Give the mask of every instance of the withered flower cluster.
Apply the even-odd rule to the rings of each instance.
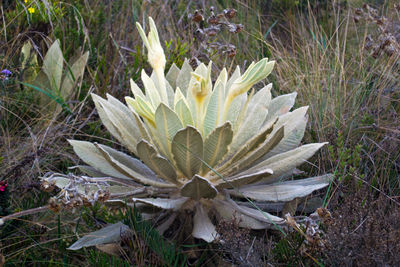
[[[322,251],[326,249],[327,245],[327,241],[324,236],[324,232],[319,228],[320,222],[326,225],[331,224],[332,220],[332,216],[328,210],[324,208],[318,208],[314,213],[307,217],[304,217],[302,221],[298,223],[291,215],[287,214],[286,217],[286,224],[290,227],[288,228],[296,231],[304,237],[304,241],[301,245],[299,249],[301,254],[306,255],[313,255]]]
[[[365,44],[364,48],[368,51],[372,51],[371,54],[372,57],[377,58],[384,53],[388,56],[399,54],[400,50],[400,22],[396,22],[382,15],[380,15],[377,9],[373,8],[367,4],[363,4],[363,8],[359,8],[355,9],[354,14],[354,21],[357,23],[362,19],[368,22],[376,23],[378,31],[377,36],[368,35],[365,40]],[[395,4],[394,7],[396,10],[400,11],[400,5]]]
[[[194,33],[196,40],[199,44],[199,48],[196,54],[192,58],[190,62],[193,68],[197,67],[200,62],[199,58],[209,60],[211,59],[207,56],[216,52],[223,56],[231,58],[235,57],[236,53],[236,46],[229,43],[227,44],[216,41],[218,36],[222,31],[226,30],[231,33],[236,34],[242,31],[244,25],[232,23],[230,20],[236,16],[237,12],[235,9],[226,9],[219,13],[216,13],[215,9],[212,5],[209,10],[211,12],[207,18],[203,9],[197,10],[192,14],[188,15],[189,20],[195,23],[196,29]]]
[[[106,189],[110,186],[107,182],[99,181],[89,177],[83,176],[76,176],[72,174],[68,174],[65,180],[67,185],[54,197],[49,200],[49,208],[54,212],[58,212],[62,209],[71,209],[76,207],[85,206],[90,206],[97,202],[104,202],[110,198],[110,192]],[[47,179],[42,181],[41,188],[44,191],[49,192],[53,191],[56,186],[56,181],[51,178],[56,175],[60,180],[60,174],[51,174]]]

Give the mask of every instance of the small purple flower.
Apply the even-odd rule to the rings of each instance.
[[[0,73],[1,74],[7,77],[11,75],[13,73],[11,71],[7,69],[3,69]]]
[[[11,71],[7,69],[2,69],[4,70],[0,71],[0,79],[3,80],[7,80],[10,75],[12,75],[12,72]]]

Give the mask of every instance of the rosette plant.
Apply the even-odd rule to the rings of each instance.
[[[306,195],[329,184],[329,175],[297,180],[288,180],[294,169],[315,154],[325,143],[316,143],[299,146],[305,130],[307,119],[307,106],[290,111],[294,104],[296,93],[284,95],[271,99],[271,84],[257,91],[251,89],[255,84],[265,79],[272,72],[275,62],[265,58],[256,63],[252,63],[242,75],[238,66],[229,79],[226,68],[222,70],[217,77],[213,77],[212,63],[199,65],[194,71],[186,60],[181,69],[173,64],[165,76],[166,60],[154,21],[150,17],[150,30],[147,37],[139,23],[137,27],[148,52],[148,60],[154,71],[150,76],[143,70],[141,76],[144,87],[144,92],[131,80],[132,97],[125,97],[126,105],[110,95],[105,99],[93,93],[92,97],[103,124],[117,140],[129,150],[129,155],[104,145],[83,141],[69,140],[75,152],[87,165],[78,167],[88,175],[77,178],[55,176],[45,178],[48,187],[53,183],[70,193],[62,203],[91,200],[95,201],[107,195],[109,204],[125,197],[125,201],[132,202],[146,216],[150,216],[148,206],[165,215],[158,229],[162,232],[171,225],[181,210],[189,210],[193,217],[192,236],[211,243],[217,236],[215,221],[237,219],[241,227],[260,229],[283,223],[283,219],[258,209],[239,204],[236,200],[245,198],[256,202],[286,202]],[[74,192],[72,184],[78,184]],[[84,189],[85,184],[90,186]]]

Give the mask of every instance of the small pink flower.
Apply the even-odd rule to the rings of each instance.
[[[6,181],[0,181],[0,191],[3,192],[6,190],[7,186],[8,186]]]

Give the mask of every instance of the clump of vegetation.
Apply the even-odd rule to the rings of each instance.
[[[254,229],[263,229],[284,223],[282,219],[259,209],[255,203],[252,208],[238,205],[232,198],[244,198],[249,201],[286,202],[305,196],[328,185],[330,181],[330,175],[292,181],[284,181],[285,177],[290,177],[293,169],[315,154],[325,143],[310,144],[297,147],[304,135],[307,106],[289,112],[294,103],[296,93],[285,95],[271,99],[271,84],[256,92],[247,93],[258,82],[266,78],[271,72],[275,63],[265,58],[256,63],[252,63],[242,76],[238,67],[229,80],[224,68],[213,85],[211,76],[212,62],[207,66],[201,64],[193,71],[186,61],[180,70],[174,64],[164,77],[166,60],[154,21],[150,18],[150,30],[147,37],[141,26],[137,24],[139,32],[148,51],[148,60],[153,69],[152,79],[143,70],[142,77],[145,93],[131,80],[131,87],[135,98],[125,97],[128,107],[108,94],[108,101],[92,94],[98,112],[104,124],[117,140],[126,146],[129,151],[137,156],[141,161],[103,145],[82,141],[69,140],[74,150],[87,165],[78,167],[90,177],[64,176],[52,175],[43,179],[45,188],[56,186],[63,190],[49,206],[57,213],[61,207],[70,208],[99,201],[106,203],[110,200],[140,203],[143,209],[149,206],[156,210],[155,214],[144,211],[149,217],[162,216],[164,221],[159,227],[161,232],[167,231],[181,210],[194,211],[192,236],[210,242],[214,241],[218,234],[211,218],[233,219],[235,215],[240,217],[239,226]],[[115,231],[109,230],[110,236],[115,235]],[[125,195],[134,199],[119,197]],[[164,211],[160,215],[158,208]]]
[[[8,220],[0,230],[0,263],[9,266],[19,265],[84,266],[179,265],[191,264],[217,266],[232,263],[239,265],[303,265],[310,266],[354,264],[373,265],[396,264],[398,225],[395,221],[398,209],[400,156],[399,127],[399,67],[398,38],[399,4],[395,1],[360,3],[356,1],[213,1],[208,2],[171,0],[167,5],[161,1],[63,1],[47,0],[17,1],[3,0],[1,9],[0,50],[0,179],[1,217],[16,213],[22,216]],[[248,230],[239,226],[241,219],[236,215],[218,222],[217,214],[208,213],[223,243],[211,244],[192,238],[192,226],[195,213],[192,209],[177,213],[173,224],[161,235],[152,225],[168,224],[167,215],[147,220],[156,211],[136,202],[136,209],[119,202],[111,209],[99,203],[73,207],[56,214],[49,210],[48,200],[63,193],[55,187],[52,192],[43,192],[43,186],[49,189],[53,186],[40,183],[38,176],[49,178],[51,174],[72,172],[71,177],[79,178],[77,170],[68,168],[81,163],[66,139],[97,142],[127,154],[132,152],[105,128],[89,94],[94,93],[103,99],[108,93],[120,101],[130,93],[130,78],[141,88],[146,88],[140,79],[142,71],[151,72],[139,34],[132,25],[138,20],[142,25],[148,16],[152,16],[159,27],[160,40],[165,40],[166,71],[175,65],[179,70],[188,64],[184,60],[194,55],[201,61],[213,61],[212,73],[219,73],[225,65],[228,78],[234,73],[236,64],[244,71],[251,61],[257,62],[265,57],[276,60],[277,64],[267,80],[274,85],[271,90],[272,99],[296,91],[298,96],[294,108],[310,105],[303,143],[330,142],[293,173],[294,178],[306,178],[305,173],[315,176],[331,172],[335,177],[326,190],[314,191],[310,196],[295,199],[287,204],[258,202],[258,207],[273,214],[282,210],[290,211],[297,224],[279,224],[281,231],[273,229]],[[73,89],[72,96],[65,98],[65,105],[52,103],[60,112],[54,114],[40,104],[52,98],[20,82],[32,84],[31,74],[38,72],[50,47],[57,39],[64,59],[73,62],[77,55],[89,51],[87,65],[78,90]],[[114,245],[99,246],[100,250],[87,248],[76,250],[67,250],[79,237],[122,221],[133,235],[122,236]],[[223,23],[217,35],[208,38],[204,46],[195,39],[194,30],[211,28],[207,22],[210,14]],[[322,205],[332,213],[330,224],[310,213]],[[233,195],[232,200],[244,207],[255,208],[245,199]],[[231,32],[227,23],[244,25],[239,34]],[[203,22],[192,22],[196,9],[203,18]],[[236,10],[234,18],[226,17],[224,10]],[[319,242],[312,242],[310,229],[316,230],[315,239]],[[30,214],[23,211],[37,208],[40,213]],[[316,220],[322,220],[318,229],[312,224]],[[231,58],[227,56],[234,47],[236,55]],[[22,57],[20,52],[28,50],[27,57]],[[52,200],[53,207],[58,208],[59,202]],[[68,67],[63,69],[64,74],[70,73]],[[255,85],[255,94],[262,87]],[[104,197],[105,190],[96,197]],[[282,217],[289,223],[291,217]]]

